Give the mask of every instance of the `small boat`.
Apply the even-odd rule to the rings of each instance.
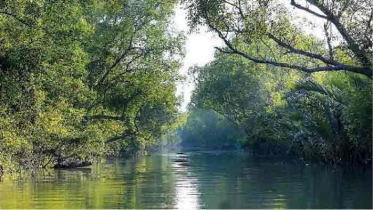
[[[190,162],[186,159],[175,159],[174,162],[186,163]]]

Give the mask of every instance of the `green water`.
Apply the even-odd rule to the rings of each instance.
[[[69,170],[58,170],[42,173],[30,179],[18,180],[5,180],[0,183],[0,209],[29,208],[70,208],[109,208],[113,209],[122,208],[163,208],[182,209],[219,208],[372,208],[372,170],[323,167],[315,165],[308,165],[265,158],[255,158],[241,154],[225,153],[221,154],[207,153],[189,153],[183,154],[169,153],[138,158],[126,161],[107,161],[89,168]]]

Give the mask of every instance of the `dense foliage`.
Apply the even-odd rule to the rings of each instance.
[[[182,0],[188,11],[188,21],[193,31],[202,25],[218,35],[225,45],[217,49],[216,60],[203,67],[192,67],[190,71],[197,85],[186,121],[181,120],[178,111],[178,100],[175,94],[177,80],[181,79],[178,73],[184,53],[184,36],[173,29],[171,20],[177,0],[114,0],[110,1],[92,0],[2,0],[0,4],[0,172],[56,166],[66,167],[83,165],[103,156],[134,153],[145,150],[147,146],[168,141],[179,134],[187,145],[201,145],[206,148],[223,149],[241,144],[252,152],[276,154],[281,153],[301,155],[305,159],[329,162],[355,162],[370,163],[372,159],[372,112],[373,2],[366,0],[309,0],[284,2],[273,0]],[[323,20],[323,38],[317,36],[302,26],[311,25],[314,19]],[[290,9],[309,14],[312,18],[310,22],[300,20]]]
[[[214,111],[197,109],[193,109],[189,111],[188,119],[185,125],[182,126],[177,132],[181,139],[180,145],[185,148],[196,150],[196,149],[211,150],[228,150],[237,149],[241,148],[243,141],[244,141],[243,134],[237,125],[221,115]]]
[[[177,107],[178,103],[175,93],[176,82],[179,78],[178,71],[183,53],[183,36],[170,27],[176,0],[155,1],[151,0],[121,0],[109,1],[93,0],[81,1],[7,0],[0,2],[0,165],[4,170],[31,169],[54,166],[73,166],[92,161],[99,156],[141,151],[169,130],[178,113]]]
[[[276,154],[296,154],[307,160],[313,160],[327,162],[359,162],[367,164],[372,162],[372,52],[372,28],[373,6],[370,1],[299,1],[281,2],[268,0],[264,1],[220,0],[185,0],[184,3],[188,6],[190,26],[195,29],[202,24],[218,35],[226,46],[218,48],[214,61],[202,67],[194,67],[189,70],[196,80],[196,88],[192,100],[192,109],[211,109],[235,123],[246,136],[245,148],[255,153]],[[296,20],[296,16],[292,16],[289,6],[303,12],[309,13],[314,20],[318,18],[324,21],[324,38],[322,39],[303,29],[307,23],[304,19],[301,26]]]
[[[222,52],[239,55],[255,63],[264,64],[290,69],[295,69],[309,73],[329,71],[345,71],[358,73],[372,78],[373,32],[373,2],[368,0],[292,0],[283,2],[275,0],[182,0],[188,9],[189,14],[188,18],[190,26],[194,29],[201,25],[207,26],[210,30],[218,35],[226,45],[226,49],[217,48]],[[316,36],[317,25],[323,22],[323,39],[315,41],[312,36]],[[285,60],[279,60],[272,55],[262,51],[280,50]],[[263,45],[257,50],[261,53],[255,53],[247,50],[251,45]],[[307,30],[311,32],[311,38],[302,36]],[[298,59],[307,60],[302,62]],[[309,14],[309,18],[304,16]],[[319,46],[328,46],[326,48]]]
[[[330,162],[360,162],[367,163],[371,162],[372,142],[372,134],[371,130],[372,122],[372,87],[371,80],[363,76],[340,73],[320,73],[309,75],[297,72],[284,71],[280,69],[270,69],[266,71],[252,63],[237,56],[229,56],[218,53],[215,61],[203,67],[196,67],[191,69],[193,74],[198,74],[196,81],[197,88],[194,93],[191,106],[195,109],[210,109],[215,111],[238,126],[241,132],[236,132],[237,137],[232,140],[237,140],[245,133],[245,140],[244,147],[254,153],[267,154],[297,154],[309,160],[314,160]],[[205,127],[196,126],[195,130],[202,133],[207,131]],[[220,132],[218,128],[217,130],[209,133]],[[231,130],[228,135],[234,135]]]

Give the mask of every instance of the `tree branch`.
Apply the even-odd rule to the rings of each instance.
[[[86,116],[84,117],[88,120],[96,120],[94,119],[103,120],[112,120],[123,121],[127,119],[124,117],[111,116],[105,115],[94,115],[92,116]]]
[[[329,54],[329,58],[332,62],[334,61],[333,48],[331,43],[332,37],[332,33],[331,29],[329,34],[328,30],[330,29],[330,25],[328,24],[331,22],[328,22],[324,24],[324,30],[326,38],[326,39],[328,46]]]
[[[131,131],[132,130],[126,130],[122,135],[116,136],[106,140],[104,142],[107,144],[114,142],[118,140],[124,139],[124,138],[128,137],[132,137],[136,135],[136,133]]]
[[[291,0],[291,5],[299,9],[307,12],[316,16],[320,18],[327,19],[329,18],[326,16],[313,11],[310,9],[301,5],[296,3],[295,0]]]
[[[341,70],[362,74],[370,78],[372,78],[372,69],[368,67],[358,67],[346,65],[325,66],[323,67],[310,68],[302,66],[294,65],[286,63],[278,62],[270,60],[260,59],[252,57],[247,54],[230,47],[231,51],[227,51],[217,47],[214,47],[218,50],[223,53],[230,54],[235,54],[243,56],[243,57],[256,63],[263,64],[269,64],[278,67],[301,70],[301,71],[310,73],[326,71],[343,71]]]
[[[288,44],[287,44],[279,39],[273,35],[269,33],[268,32],[268,37],[273,40],[280,46],[289,50],[290,50],[290,53],[293,53],[301,55],[315,59],[317,59],[325,63],[325,64],[334,65],[341,65],[341,64],[335,61],[328,59],[324,57],[320,54],[311,53],[303,50],[297,49]]]
[[[19,22],[29,27],[30,27],[33,25],[18,17],[18,16],[5,11],[0,11],[0,15],[1,14],[11,17],[15,19]]]
[[[118,57],[114,63],[110,66],[101,79],[98,81],[96,86],[100,86],[106,79],[107,77],[116,66],[128,55],[133,48],[132,49],[132,44],[134,35],[132,36],[131,36],[128,47],[127,48],[123,54],[122,52],[122,55]]]
[[[136,35],[138,31],[139,31],[146,25],[147,21],[147,16],[145,16],[144,19],[144,21],[137,25],[136,25],[133,33],[131,37],[130,38],[128,46],[124,53],[116,59],[116,60],[108,69],[102,78],[98,81],[96,86],[98,86],[104,82],[107,77],[111,72],[132,50],[136,49],[137,48],[133,47],[133,42]]]
[[[369,59],[364,49],[360,49],[360,48],[356,41],[353,39],[344,26],[340,21],[339,18],[334,15],[332,11],[325,7],[322,2],[318,1],[312,1],[311,3],[319,9],[326,15],[326,19],[330,21],[336,28],[347,43],[348,47],[354,54],[362,65],[366,67],[373,67],[372,63]],[[307,11],[313,15],[312,11]],[[291,1],[294,2],[294,0]],[[306,0],[309,1],[311,0]]]
[[[295,53],[303,55],[311,58],[320,60],[329,65],[326,66],[313,68],[305,66],[301,66],[287,63],[273,61],[271,60],[257,58],[236,49],[232,44],[226,37],[225,34],[212,24],[210,21],[208,13],[205,10],[204,17],[209,28],[216,32],[230,50],[231,51],[224,50],[218,47],[214,47],[218,50],[223,53],[230,54],[235,54],[240,55],[247,59],[256,63],[263,64],[269,64],[278,67],[301,70],[301,71],[311,73],[325,71],[340,71],[342,70],[362,74],[372,79],[372,73],[373,69],[367,66],[361,67],[346,65],[338,63],[339,62],[329,60],[318,54],[315,54],[297,49],[296,49],[285,43],[284,43],[272,36],[272,39],[277,40],[277,44],[294,52]]]

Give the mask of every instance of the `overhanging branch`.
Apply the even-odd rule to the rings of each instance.
[[[372,78],[372,69],[368,67],[358,67],[346,65],[333,65],[313,68],[303,67],[305,66],[294,65],[286,63],[278,62],[270,60],[260,59],[253,57],[252,57],[247,54],[237,50],[235,48],[231,48],[229,47],[231,51],[224,50],[220,48],[216,47],[216,49],[223,53],[230,54],[235,54],[240,55],[247,59],[259,64],[269,64],[278,67],[301,70],[301,71],[310,73],[326,71],[348,71],[356,73],[362,74],[370,78]]]
[[[223,53],[230,54],[236,54],[242,56],[247,59],[256,63],[261,64],[269,64],[278,67],[300,70],[304,72],[312,73],[316,72],[329,71],[348,71],[356,73],[362,74],[372,79],[372,75],[373,69],[370,67],[360,67],[356,66],[346,65],[333,61],[322,56],[321,55],[308,52],[293,48],[293,47],[282,42],[273,36],[272,38],[276,43],[282,47],[290,50],[294,53],[303,55],[312,59],[317,59],[322,61],[328,65],[320,67],[312,68],[305,66],[296,65],[288,63],[279,62],[265,59],[257,58],[239,50],[233,46],[233,45],[227,38],[223,32],[213,25],[210,21],[209,16],[207,12],[205,12],[204,17],[209,28],[215,31],[229,49],[230,50],[224,50],[218,47],[215,48]]]
[[[130,130],[125,131],[122,135],[121,135],[113,137],[104,141],[106,144],[114,142],[119,140],[124,139],[128,137],[135,137],[136,133]]]
[[[307,12],[314,15],[315,16],[320,17],[318,18],[328,19],[328,17],[324,15],[323,15],[311,10],[311,9],[308,8],[296,3],[295,0],[291,0],[291,5],[299,9]]]
[[[112,120],[123,121],[127,119],[124,117],[111,116],[105,115],[95,115],[93,116],[86,116],[85,118],[88,120],[92,120],[96,119],[101,120]]]
[[[315,12],[308,8],[302,6],[296,3],[295,4],[295,0],[291,0],[291,5],[295,6],[297,8],[305,11],[318,17],[323,18],[331,22],[336,28],[340,34],[346,42],[348,47],[353,53],[361,64],[366,67],[368,67],[371,69],[373,65],[364,49],[361,49],[357,43],[352,37],[346,29],[346,27],[341,23],[340,19],[340,15],[334,15],[332,11],[323,4],[323,1],[316,1],[306,0],[316,7],[322,12],[326,15],[321,15]]]
[[[317,59],[325,63],[325,64],[334,65],[341,65],[341,64],[335,61],[326,58],[320,54],[313,53],[302,50],[295,48],[288,44],[282,41],[270,33],[268,33],[268,37],[274,41],[280,46],[290,51],[290,53],[293,53],[305,56],[310,58]]]

